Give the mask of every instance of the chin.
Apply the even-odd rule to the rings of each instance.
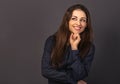
[[[79,33],[80,34],[82,32],[72,32],[75,33]]]

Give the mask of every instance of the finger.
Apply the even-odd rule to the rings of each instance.
[[[76,40],[77,38],[77,34],[75,32],[73,35],[73,39]]]
[[[76,38],[77,36],[73,34],[75,33],[71,33],[71,38],[72,40],[76,40]]]
[[[80,40],[81,39],[79,34],[75,34],[74,38],[76,39],[74,40]]]
[[[81,39],[79,34],[77,34],[78,39]]]
[[[81,79],[82,84],[87,84],[87,82],[86,82],[82,80]]]
[[[74,38],[73,37],[73,33],[70,34],[70,39]]]
[[[73,39],[73,33],[71,33],[70,36],[69,40],[70,40],[71,43]]]
[[[78,84],[87,84],[87,82],[81,80],[81,81],[78,82]]]

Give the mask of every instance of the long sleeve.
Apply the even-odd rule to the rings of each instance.
[[[88,76],[88,73],[90,69],[94,56],[95,51],[95,47],[93,44],[88,54],[84,59],[85,60],[80,60],[82,59],[78,56],[79,50],[70,50],[70,55],[69,56],[71,60],[70,59],[68,69],[72,75],[74,79],[74,80],[79,81],[77,80],[81,80]]]
[[[41,66],[42,75],[48,79],[55,81],[56,81],[67,84],[77,84],[71,79],[73,78],[70,78],[69,74],[64,71],[66,70],[62,71],[59,71],[52,67],[51,64],[51,56],[50,58],[51,54],[52,48],[54,44],[54,39],[52,35],[51,37],[49,37],[46,41],[44,49],[44,51],[42,59],[42,66],[41,64],[42,68]]]

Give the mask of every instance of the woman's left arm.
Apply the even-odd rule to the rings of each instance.
[[[95,47],[96,46],[92,45],[88,54],[84,59],[85,60],[80,60],[82,59],[78,56],[79,50],[70,50],[70,55],[69,55],[71,59],[71,60],[69,60],[68,64],[69,62],[69,66],[67,68],[68,70],[72,75],[76,81],[81,80],[82,80],[89,75],[88,74],[88,73],[90,69],[94,56],[95,51]],[[70,61],[72,60],[72,62]]]

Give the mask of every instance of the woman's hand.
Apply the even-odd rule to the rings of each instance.
[[[79,84],[87,84],[85,81],[81,80],[80,80],[76,83]]]
[[[77,32],[76,34],[72,33],[71,32],[70,38],[70,42],[72,50],[77,50],[78,49],[78,45],[81,39],[79,34]]]

